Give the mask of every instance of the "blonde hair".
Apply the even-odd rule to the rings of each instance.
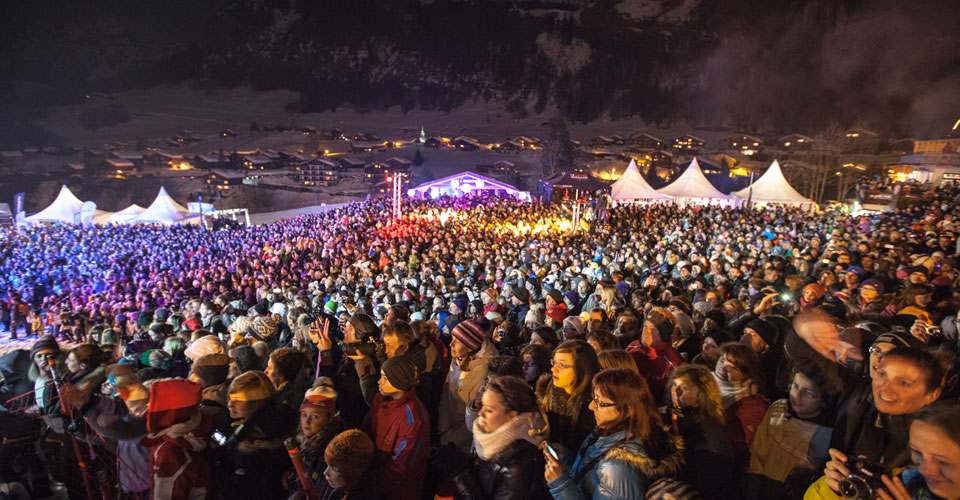
[[[672,373],[667,385],[671,389],[674,381],[685,376],[689,382],[697,387],[697,407],[706,415],[722,423],[724,422],[722,400],[719,386],[709,369],[705,365],[695,364],[685,364],[676,368]]]
[[[631,355],[624,351],[619,349],[610,349],[599,352],[598,359],[601,370],[612,369],[625,369],[630,370],[640,375],[638,367]]]

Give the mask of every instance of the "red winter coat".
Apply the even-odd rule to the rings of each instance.
[[[216,499],[213,468],[205,452],[213,426],[211,420],[199,410],[202,386],[182,379],[161,379],[153,383],[146,417],[148,433],[139,443],[150,449],[150,465],[151,469],[150,484],[151,500],[204,499]]]
[[[416,395],[415,391],[410,390],[403,397],[390,401],[378,393],[375,397],[364,428],[373,440],[376,448],[373,468],[379,491],[390,492],[392,500],[419,500],[422,495],[422,490],[425,477],[430,440],[430,423],[427,411]]]
[[[659,404],[666,403],[666,385],[670,376],[675,368],[683,364],[683,360],[679,353],[668,343],[662,343],[652,347],[645,346],[639,339],[629,344],[625,350],[634,358],[640,373],[647,381],[652,394]]]
[[[755,434],[763,420],[770,402],[759,394],[743,398],[724,410],[725,423],[724,427],[730,439],[735,455],[739,457],[748,456],[749,449]]]

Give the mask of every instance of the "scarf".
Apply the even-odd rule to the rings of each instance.
[[[505,449],[512,443],[523,438],[536,446],[545,439],[539,430],[543,425],[535,425],[540,418],[539,412],[521,413],[492,432],[484,432],[479,425],[479,419],[474,421],[473,427],[474,445],[477,456],[482,460],[487,461],[492,459],[497,454]]]
[[[753,395],[758,392],[757,384],[751,380],[746,379],[736,382],[731,382],[722,380],[714,374],[714,377],[719,386],[722,398],[722,405],[725,410],[732,406],[742,399]]]

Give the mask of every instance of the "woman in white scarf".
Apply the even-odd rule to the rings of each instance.
[[[758,357],[749,345],[739,342],[729,342],[721,345],[719,358],[713,374],[720,388],[726,430],[733,446],[735,455],[742,459],[746,457],[753,438],[766,412],[769,402],[761,393],[764,382],[762,366]]]
[[[510,376],[493,378],[485,388],[482,397],[482,407],[473,426],[475,456],[473,466],[463,468],[452,477],[459,493],[458,498],[474,500],[497,499],[532,499],[549,498],[542,477],[545,465],[542,454],[537,447],[544,439],[545,425],[539,412],[534,393],[528,384],[521,378]]]

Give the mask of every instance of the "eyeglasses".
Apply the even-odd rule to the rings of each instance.
[[[556,366],[560,368],[561,370],[565,370],[573,368],[573,366],[558,362],[556,359],[552,359],[551,362],[551,366]]]
[[[606,408],[615,406],[615,403],[608,403],[600,402],[597,395],[593,395],[591,399],[592,402],[599,408]]]

